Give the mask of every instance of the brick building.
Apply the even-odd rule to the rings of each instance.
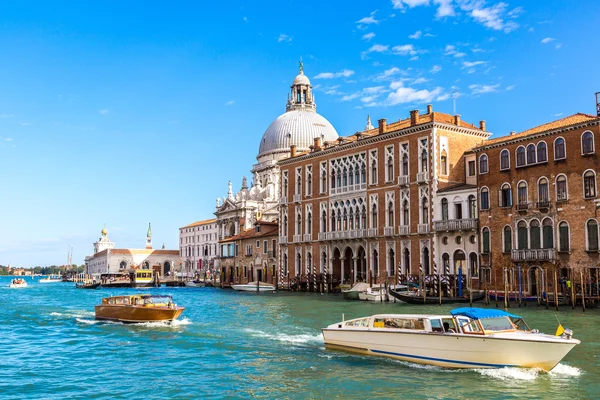
[[[440,191],[465,183],[471,166],[471,186],[475,183],[475,165],[465,165],[464,153],[485,141],[489,136],[483,121],[477,126],[461,121],[460,117],[437,112],[429,105],[424,115],[417,110],[410,111],[410,117],[390,124],[384,119],[379,120],[379,128],[373,128],[369,123],[363,132],[323,143],[316,137],[310,151],[299,153],[291,146],[291,157],[278,162],[281,171],[280,230],[280,280],[311,289],[326,279],[328,284],[351,283],[362,280],[385,281],[404,280],[408,274],[437,275],[442,264],[442,254],[437,247],[434,210],[441,202]],[[440,231],[463,231],[465,227],[448,223]],[[461,202],[468,211],[468,194]],[[468,231],[476,232],[476,227],[468,226]],[[476,194],[472,187],[467,188]]]
[[[515,288],[520,279],[524,292],[535,297],[554,285],[555,280],[565,276],[576,283],[582,280],[597,282],[599,260],[598,207],[597,176],[599,167],[596,143],[599,134],[600,117],[580,113],[518,133],[490,140],[473,149],[477,162],[477,167],[482,264],[495,272],[488,278],[492,286]]]
[[[276,262],[278,231],[278,223],[259,220],[254,223],[254,227],[244,231],[237,235],[231,236],[219,242],[221,255],[220,260],[221,281],[222,286],[228,286],[232,284],[245,283],[258,280],[259,281],[275,283]]]

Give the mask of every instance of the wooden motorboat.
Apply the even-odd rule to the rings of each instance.
[[[10,288],[24,288],[28,286],[26,281],[22,278],[16,278],[12,279],[9,285]]]
[[[108,320],[129,323],[152,322],[169,322],[178,318],[185,308],[175,304],[171,296],[164,295],[136,294],[137,295],[119,296],[115,296],[102,299],[102,303],[95,306],[95,318],[101,320]]]
[[[467,303],[480,301],[485,298],[485,293],[486,292],[474,295],[471,300],[469,297],[456,297],[442,296],[440,300],[440,296],[426,296],[407,294],[396,291],[392,289],[388,290],[389,295],[400,301],[405,302],[411,304],[438,304],[442,304],[463,303]]]
[[[410,362],[452,368],[492,368],[515,367],[539,368],[545,371],[551,371],[580,341],[571,337],[573,332],[559,325],[556,335],[543,334],[529,328],[521,317],[496,309],[468,308],[453,309],[449,315],[397,314],[383,314],[343,321],[333,324],[322,330],[325,347],[369,355],[382,356]]]

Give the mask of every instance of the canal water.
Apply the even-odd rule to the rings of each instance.
[[[446,313],[452,306],[412,306],[404,304],[371,304],[341,300],[341,296],[293,293],[245,293],[209,288],[172,288],[144,289],[150,293],[170,294],[178,304],[186,307],[181,320],[170,326],[157,323],[136,325],[94,321],[94,306],[106,296],[131,293],[133,289],[79,290],[70,283],[41,284],[28,278],[29,287],[22,289],[8,289],[10,277],[0,277],[0,398],[5,399],[210,399],[233,398],[306,399],[334,398],[353,399],[456,399],[473,398],[502,399],[597,398],[600,391],[600,310],[562,310],[558,313],[533,306],[522,308],[512,307],[511,312],[524,316],[531,326],[552,334],[557,327],[556,316],[583,341],[550,373],[514,368],[495,370],[450,370],[324,349],[320,328],[341,320],[383,312],[414,313]]]

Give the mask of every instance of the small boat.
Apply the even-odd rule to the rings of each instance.
[[[12,279],[9,285],[10,288],[24,288],[28,286],[26,281],[22,278],[16,278]]]
[[[102,303],[95,306],[95,318],[99,320],[108,320],[129,323],[154,322],[169,322],[178,318],[184,310],[184,307],[178,306],[174,303],[171,296],[165,295],[135,294],[137,295],[119,296],[115,296],[102,299]]]
[[[402,314],[382,314],[339,322],[322,329],[326,348],[338,349],[363,354],[388,357],[404,361],[450,368],[492,368],[515,367],[539,368],[545,371],[551,371],[580,341],[572,337],[572,331],[559,325],[556,335],[543,334],[529,328],[521,317],[497,309],[467,308],[453,309],[448,315]]]
[[[83,289],[97,289],[100,285],[100,283],[98,282],[81,282],[83,283],[78,283],[76,284],[76,288]]]
[[[50,275],[46,278],[43,278],[39,279],[39,283],[54,283],[63,282],[62,277],[59,275]]]
[[[230,286],[237,291],[247,291],[251,292],[264,291],[275,291],[275,286],[271,284],[263,282],[255,281],[254,282],[250,282],[246,284],[235,284]]]
[[[431,296],[424,296],[404,293],[390,289],[389,294],[396,299],[406,303],[413,304],[440,304],[440,297],[435,295]],[[486,292],[474,295],[471,300],[469,297],[457,297],[441,296],[441,304],[464,303],[477,302],[483,300],[485,297],[485,293]]]
[[[351,288],[347,290],[342,290],[343,299],[348,300],[359,300],[359,295],[361,292],[365,292],[369,288],[369,284],[364,282],[361,282],[356,284]]]
[[[389,297],[387,291],[384,287],[380,286],[369,287],[365,292],[359,292],[359,300],[379,302],[388,301]]]

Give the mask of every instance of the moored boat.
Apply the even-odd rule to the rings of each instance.
[[[580,341],[571,337],[572,332],[559,326],[558,336],[545,334],[530,329],[521,317],[496,309],[468,308],[459,308],[451,311],[450,315],[400,314],[383,314],[343,321],[333,324],[322,330],[326,347],[339,349],[364,354],[388,357],[410,362],[452,368],[492,368],[515,367],[537,368],[547,371],[552,370]]]
[[[443,296],[441,297],[433,295],[431,296],[426,296],[416,295],[412,293],[404,293],[390,289],[389,294],[396,299],[400,301],[412,304],[441,304],[464,303],[477,302],[483,300],[485,297],[485,292],[474,295],[472,298],[468,297],[457,297]]]
[[[369,284],[365,282],[360,282],[355,284],[352,288],[346,290],[342,290],[343,299],[348,300],[359,300],[359,295],[360,293],[364,293],[369,288]]]
[[[9,285],[10,288],[24,288],[28,286],[26,281],[22,278],[16,278],[12,279]]]
[[[43,278],[39,279],[39,283],[54,283],[63,282],[62,277],[58,275],[50,275],[46,278]]]
[[[250,282],[246,284],[235,284],[230,286],[237,291],[247,291],[251,292],[264,291],[275,291],[275,286],[271,284],[263,282],[256,281],[254,282]]]
[[[78,283],[76,284],[76,288],[83,289],[97,289],[100,285],[100,283],[98,282],[81,282],[83,283]]]
[[[178,306],[174,303],[171,296],[163,295],[137,294],[136,295],[120,296],[115,296],[102,299],[102,303],[95,306],[95,318],[99,320],[108,320],[129,323],[152,322],[169,322],[178,318],[185,309],[184,307]]]

